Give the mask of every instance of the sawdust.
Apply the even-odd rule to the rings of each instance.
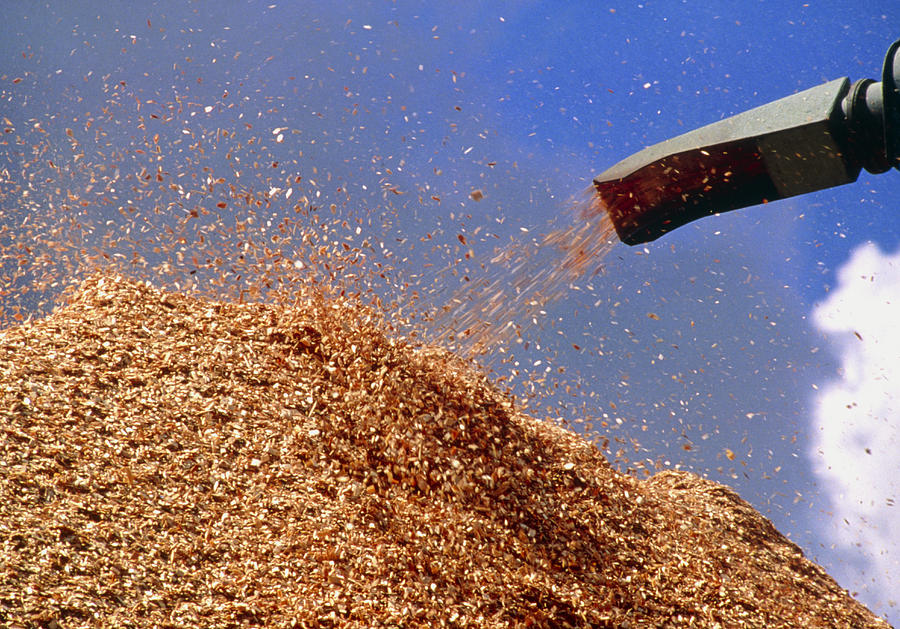
[[[574,283],[585,281],[602,272],[604,259],[616,243],[615,228],[607,213],[603,209],[599,197],[591,187],[574,197],[561,225],[554,226],[540,236],[514,241],[494,254],[483,278],[463,285],[447,302],[437,316],[434,326],[445,331],[438,337],[443,344],[470,350],[497,347],[500,342],[520,337],[525,330],[545,324],[546,308],[569,295]]]
[[[685,473],[665,472],[644,481],[615,472],[593,445],[560,428],[522,415],[472,365],[440,349],[412,346],[393,335],[385,322],[350,299],[304,295],[294,307],[204,301],[113,276],[92,276],[51,317],[0,334],[0,624],[10,627],[155,626],[164,627],[315,626],[885,627],[730,489]]]

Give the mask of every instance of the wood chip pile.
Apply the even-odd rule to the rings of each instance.
[[[413,347],[388,335],[379,319],[348,300],[313,299],[301,306],[217,303],[165,292],[115,276],[93,276],[51,317],[0,333],[0,625],[7,627],[473,626],[574,627],[886,627],[730,489],[685,473],[665,472],[645,481],[616,473],[593,445],[561,428],[524,416],[469,363],[442,350]]]

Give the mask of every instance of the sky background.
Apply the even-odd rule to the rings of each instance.
[[[900,6],[892,0],[854,1],[478,2],[102,2],[10,3],[0,26],[0,109],[4,130],[0,152],[0,236],[3,312],[36,311],[71,278],[105,257],[158,271],[176,285],[218,287],[215,267],[228,267],[235,284],[247,279],[243,229],[269,239],[302,202],[322,209],[302,217],[329,223],[333,241],[360,252],[358,266],[378,270],[371,291],[411,311],[482,299],[479,286],[510,286],[562,261],[558,252],[538,246],[543,234],[572,225],[571,200],[585,191],[592,177],[645,146],[835,78],[879,78],[885,51],[900,34]],[[615,245],[598,263],[601,270],[544,292],[537,311],[512,298],[502,316],[520,326],[521,337],[495,339],[478,360],[540,416],[559,417],[607,446],[610,460],[637,474],[675,465],[730,485],[862,601],[895,624],[900,618],[900,516],[896,502],[900,480],[900,410],[894,393],[900,377],[900,211],[900,174],[862,174],[855,184],[696,221],[644,246]],[[310,265],[309,238],[262,256],[265,273]],[[250,210],[234,201],[243,196],[264,199]],[[441,335],[441,319],[423,333]],[[503,251],[522,264],[497,262]]]

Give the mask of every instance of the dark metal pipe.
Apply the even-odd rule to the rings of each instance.
[[[673,138],[640,151],[596,177],[593,184],[622,242],[631,245],[651,241],[686,223],[713,214],[776,200],[856,181],[862,168],[877,174],[900,166],[900,39],[888,49],[880,83],[867,78],[852,84],[843,77]]]

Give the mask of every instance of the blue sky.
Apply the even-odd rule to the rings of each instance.
[[[510,269],[489,262],[498,250],[527,251],[543,232],[568,225],[570,199],[585,189],[593,176],[648,145],[836,77],[878,77],[887,46],[900,35],[900,7],[894,1],[853,1],[416,3],[400,2],[269,2],[48,3],[8,10],[0,27],[0,93],[5,132],[0,247],[23,256],[19,243],[33,237],[58,242],[53,225],[65,224],[65,248],[34,248],[32,266],[63,277],[106,247],[111,254],[142,228],[139,250],[151,266],[171,262],[167,276],[200,282],[190,264],[201,232],[228,263],[238,250],[213,228],[237,220],[233,203],[191,223],[186,215],[201,196],[214,210],[217,192],[201,193],[208,177],[269,197],[270,205],[253,214],[258,226],[277,222],[302,195],[351,225],[345,242],[371,245],[368,261],[394,267],[376,290],[389,297],[406,283],[418,291],[418,307],[441,306],[470,279],[512,282]],[[896,507],[900,413],[886,384],[900,368],[890,288],[898,286],[898,174],[862,175],[856,184],[694,222],[645,247],[615,246],[603,260],[603,272],[557,292],[520,343],[498,344],[480,359],[499,378],[511,378],[517,395],[538,391],[535,414],[558,414],[581,430],[586,417],[603,433],[628,445],[621,467],[681,466],[734,487],[867,605],[897,622],[900,576]],[[34,306],[40,295],[8,291],[2,306]],[[560,262],[545,250],[523,272]],[[164,185],[148,188],[140,173],[159,173]],[[14,287],[35,279],[38,271],[14,279]],[[76,219],[62,207],[76,196]],[[525,315],[511,306],[511,321]]]

